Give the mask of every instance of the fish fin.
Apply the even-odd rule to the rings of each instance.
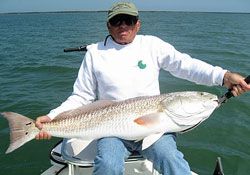
[[[160,117],[161,113],[160,112],[158,113],[154,113],[142,116],[134,120],[135,123],[142,126],[148,126],[146,127],[154,126],[160,122]]]
[[[29,118],[19,114],[11,112],[4,112],[0,114],[7,119],[9,123],[10,131],[10,144],[6,152],[6,154],[11,152],[20,147],[31,140],[34,139],[35,135],[39,133],[39,129],[35,127],[35,121]]]
[[[148,136],[143,139],[142,148],[142,150],[144,150],[149,147],[159,139],[164,133],[163,131],[162,133],[158,133],[154,134]]]
[[[83,114],[84,113],[88,113],[94,110],[99,110],[97,109],[103,108],[110,105],[118,103],[110,100],[99,100],[97,101],[96,101],[92,103],[85,105],[82,106],[75,109],[74,109],[67,111],[63,112],[56,116],[53,120],[54,121],[65,119],[72,116],[78,116]]]

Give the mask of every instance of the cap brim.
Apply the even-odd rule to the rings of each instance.
[[[122,11],[118,11],[120,12],[113,13],[109,16],[108,17],[108,21],[115,16],[118,15],[122,14],[134,16],[138,16],[138,13],[134,12]]]

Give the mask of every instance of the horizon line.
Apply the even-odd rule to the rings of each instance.
[[[95,10],[91,11],[55,11],[39,12],[12,12],[0,13],[0,15],[17,14],[45,14],[62,13],[102,13],[107,12],[105,13],[109,12],[106,10]],[[250,14],[250,12],[219,12],[213,11],[215,12],[211,11],[166,11],[168,10],[164,11],[160,10],[161,11],[153,10],[143,10],[138,12],[156,12],[173,13],[212,13],[229,14]]]

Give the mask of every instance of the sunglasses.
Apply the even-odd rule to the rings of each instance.
[[[113,26],[117,27],[121,25],[123,21],[125,22],[127,26],[132,26],[136,24],[138,20],[138,16],[122,15],[118,15],[114,17],[109,20],[110,25]]]

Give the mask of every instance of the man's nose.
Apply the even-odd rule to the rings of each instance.
[[[121,27],[127,27],[127,25],[125,21],[126,20],[123,20],[120,26]]]

